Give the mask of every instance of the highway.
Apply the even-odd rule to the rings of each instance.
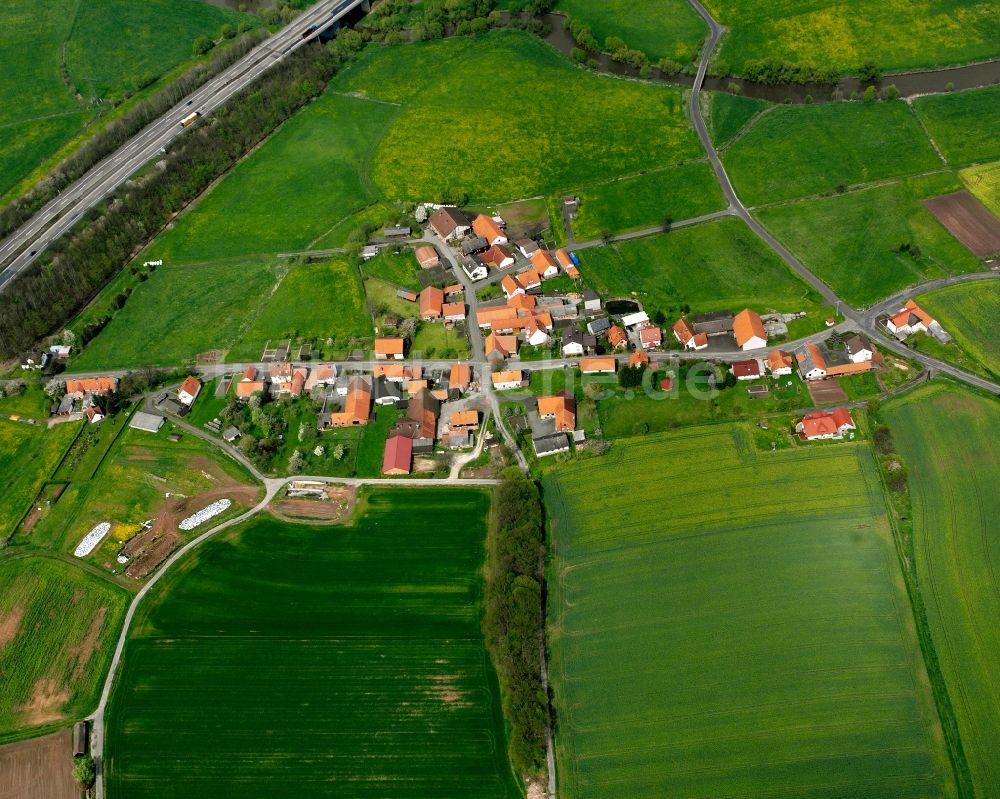
[[[241,59],[195,91],[165,114],[142,130],[120,148],[100,162],[41,209],[29,220],[0,244],[0,292],[54,241],[64,234],[89,210],[98,204],[147,163],[159,155],[162,149],[186,130],[179,122],[194,111],[206,116],[251,84],[269,68],[361,4],[366,0],[321,0],[276,34],[263,42]],[[307,37],[302,36],[312,25],[317,27]]]

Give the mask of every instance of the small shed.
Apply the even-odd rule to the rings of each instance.
[[[383,231],[384,237],[389,238],[409,237],[411,234],[411,228],[408,226],[401,226],[398,225],[394,226],[385,227]]]
[[[81,756],[87,754],[89,739],[89,723],[85,720],[77,722],[74,726],[72,740],[74,757]]]

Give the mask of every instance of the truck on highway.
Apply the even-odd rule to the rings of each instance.
[[[196,111],[181,119],[180,125],[185,128],[191,125],[201,117],[201,112]]]

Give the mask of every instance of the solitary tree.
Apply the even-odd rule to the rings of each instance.
[[[73,768],[72,772],[74,781],[83,788],[89,788],[94,784],[96,777],[96,770],[94,761],[92,757],[88,755],[84,755],[74,759]]]

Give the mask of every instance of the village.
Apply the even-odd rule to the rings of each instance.
[[[744,385],[748,399],[762,399],[791,386],[790,375],[806,386],[809,408],[791,422],[789,432],[804,441],[852,438],[857,428],[838,378],[870,373],[883,363],[883,355],[859,333],[841,334],[833,317],[825,322],[830,331],[787,345],[788,325],[800,313],[760,313],[750,308],[682,316],[671,322],[651,319],[638,300],[628,297],[603,298],[584,284],[577,254],[524,237],[510,242],[503,218],[482,213],[469,215],[456,206],[424,206],[417,210],[427,229],[415,233],[409,226],[389,226],[359,253],[364,260],[376,257],[382,249],[408,250],[431,278],[421,291],[397,290],[397,299],[416,306],[421,325],[440,325],[467,340],[472,358],[426,361],[393,317],[384,318],[368,353],[354,352],[349,361],[324,363],[295,359],[291,344],[265,348],[260,363],[209,375],[193,371],[176,387],[158,392],[130,424],[155,433],[167,417],[184,418],[191,412],[206,380],[213,379],[213,397],[224,398],[230,410],[203,422],[202,427],[231,446],[250,445],[252,417],[264,402],[278,409],[308,398],[315,410],[315,452],[326,452],[322,436],[346,428],[364,428],[375,421],[381,409],[393,409],[382,446],[382,476],[427,473],[472,461],[504,444],[513,450],[530,439],[530,455],[540,459],[586,447],[587,433],[577,421],[578,380],[640,385],[621,371],[661,375],[646,391],[670,393],[680,373],[669,364],[702,360],[721,365],[726,373],[708,382],[713,391]],[[85,418],[96,425],[106,417],[105,398],[118,390],[118,379],[112,374],[66,379],[51,408],[53,420]],[[880,323],[900,341],[922,332],[944,342],[950,339],[940,324],[911,299]],[[27,353],[22,359],[22,369],[48,371],[68,358],[71,347],[54,344],[48,352]],[[527,398],[524,415],[511,420],[515,436],[504,426],[499,408],[520,396]],[[578,377],[547,393],[552,371],[569,369]],[[267,424],[283,440],[287,420]],[[301,450],[288,470],[302,469]]]

